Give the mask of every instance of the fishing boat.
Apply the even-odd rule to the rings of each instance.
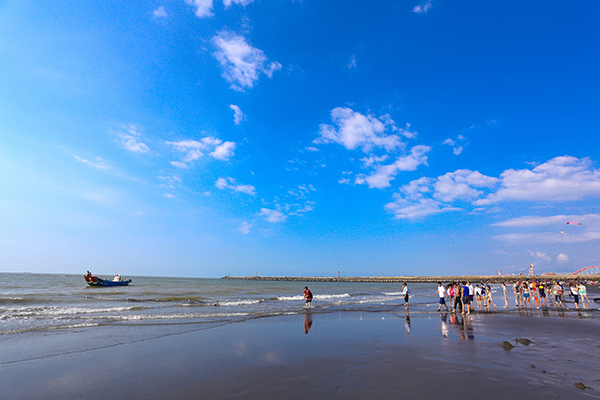
[[[104,279],[87,273],[84,277],[89,286],[95,286],[107,287],[118,286],[126,286],[133,281],[131,279],[127,280],[114,280],[116,279],[110,280]]]

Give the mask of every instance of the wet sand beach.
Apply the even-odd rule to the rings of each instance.
[[[600,348],[598,340],[600,321],[597,308],[579,311],[533,310],[529,312],[474,313],[470,318],[432,311],[420,305],[406,313],[403,306],[384,311],[336,312],[273,316],[223,324],[192,324],[166,328],[154,326],[109,326],[90,332],[85,329],[65,332],[58,331],[21,337],[9,347],[1,350],[0,383],[2,399],[290,399],[384,399],[397,398],[416,399],[482,397],[488,399],[524,398],[561,399],[600,398]],[[95,335],[110,339],[110,345],[94,349]],[[505,340],[515,347],[507,351],[502,345]],[[528,345],[516,342],[516,338],[528,338]],[[574,385],[580,381],[588,388],[581,389]]]

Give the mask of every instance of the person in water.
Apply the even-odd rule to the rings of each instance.
[[[408,309],[409,303],[409,291],[406,283],[403,283],[402,290],[402,292],[401,293],[404,298],[405,304],[407,309]]]
[[[305,286],[304,289],[304,295],[303,299],[306,300],[306,306],[309,307],[311,306],[312,298],[313,300],[313,295],[311,291],[309,290],[307,286]]]

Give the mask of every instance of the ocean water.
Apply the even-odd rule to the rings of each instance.
[[[81,275],[39,274],[20,274],[2,273],[0,277],[0,335],[12,335],[40,331],[92,329],[96,327],[111,326],[196,324],[208,322],[226,322],[277,315],[306,313],[305,303],[302,298],[304,285],[308,285],[314,295],[312,313],[355,311],[365,311],[372,312],[401,310],[404,306],[400,284],[382,283],[275,282],[215,279],[123,276],[134,281],[127,287],[89,287]],[[411,304],[417,307],[437,304],[436,284],[410,284]]]

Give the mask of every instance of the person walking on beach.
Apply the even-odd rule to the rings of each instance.
[[[588,307],[590,306],[590,302],[588,297],[587,294],[587,289],[586,285],[582,282],[580,282],[578,286],[578,288],[581,298],[583,306],[585,307],[585,303],[586,299],[588,303]]]
[[[305,286],[304,289],[304,295],[303,299],[306,300],[306,307],[310,307],[312,302],[313,296],[312,292],[309,290],[307,286]]]
[[[523,296],[522,295],[522,291],[521,284],[517,282],[516,282],[513,287],[513,289],[515,296],[516,307],[521,307],[522,303]]]
[[[574,299],[575,306],[578,310],[580,308],[579,305],[579,290],[578,286],[574,285],[573,282],[569,282],[569,287],[572,295]]]
[[[469,294],[469,306],[471,310],[471,311],[475,312],[474,307],[474,286],[469,282],[467,282],[467,284],[469,291],[468,296]]]
[[[454,297],[453,312],[455,313],[458,308],[460,307],[460,311],[462,312],[462,305],[461,301],[462,297],[462,287],[460,286],[456,283],[453,284],[455,296]]]
[[[507,294],[507,291],[506,282],[503,282],[502,285],[503,293],[505,302],[505,306],[504,308],[508,309],[509,307],[509,302]]]
[[[462,291],[462,310],[461,314],[465,314],[465,308],[467,313],[469,316],[470,314],[470,306],[469,308],[470,300],[470,294],[469,287],[467,282],[463,282]]]
[[[530,289],[528,282],[523,282],[522,291],[523,300],[523,304],[524,308],[526,306],[529,308],[531,308],[530,297],[531,296]]]
[[[438,294],[439,296],[439,303],[437,311],[441,311],[441,307],[443,304],[446,308],[446,311],[450,311],[445,301],[446,293],[446,292],[441,282],[438,282],[438,288],[436,292],[433,294]]]
[[[545,302],[546,296],[546,286],[544,282],[540,282],[538,285],[538,289],[540,300],[540,306],[546,307],[546,300]]]
[[[558,282],[555,281],[553,287],[553,293],[555,297],[555,305],[558,307],[563,307],[562,298],[564,291]]]
[[[403,283],[401,295],[404,297],[405,304],[407,309],[408,309],[409,303],[409,292],[408,287],[406,283]]]

